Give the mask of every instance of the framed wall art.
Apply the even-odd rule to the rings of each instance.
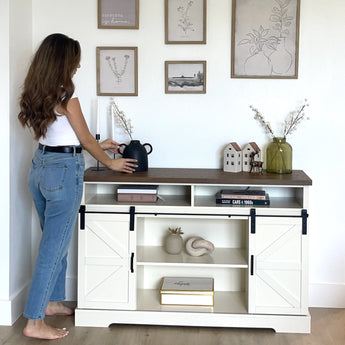
[[[138,70],[137,47],[97,47],[96,50],[97,72],[97,95],[104,96],[112,95],[123,96],[138,96]]]
[[[206,16],[207,0],[165,0],[165,44],[206,44]]]
[[[139,0],[98,0],[98,29],[139,29]]]
[[[298,78],[298,60],[299,28],[300,0],[233,0],[232,5],[232,27],[231,78]]]
[[[165,93],[171,94],[184,93],[206,93],[206,61],[165,61]]]

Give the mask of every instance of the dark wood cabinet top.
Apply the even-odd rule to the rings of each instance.
[[[267,173],[264,171],[262,175],[245,172],[233,173],[225,172],[220,169],[195,169],[173,168],[151,168],[145,172],[137,172],[132,174],[128,174],[117,172],[107,169],[97,171],[95,168],[90,168],[85,171],[84,181],[89,182],[139,183],[156,184],[164,183],[179,184],[215,184],[252,185],[288,185],[305,186],[312,185],[312,180],[301,170],[295,170],[290,174],[279,174]]]

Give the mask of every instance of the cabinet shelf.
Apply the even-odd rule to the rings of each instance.
[[[241,291],[237,292],[223,291],[215,291],[214,296],[214,307],[186,306],[169,306],[160,304],[160,299],[159,290],[149,290],[139,289],[138,291],[137,310],[144,311],[176,312],[211,313],[218,313],[241,314],[246,314],[248,311],[246,305],[246,300],[247,296],[246,292]]]
[[[184,207],[188,207],[192,206],[190,200],[187,196],[182,197],[179,195],[165,195],[160,198],[158,198],[157,202],[151,203],[138,203],[118,202],[114,194],[99,194],[88,197],[84,202],[89,205],[123,205],[158,206],[156,207],[165,206]],[[236,206],[224,205],[216,204],[214,196],[195,196],[194,207],[205,207],[226,208],[230,209],[243,208],[251,208],[251,207],[267,209],[274,208],[299,209],[303,208],[303,205],[295,198],[282,198],[276,197],[270,198],[270,206],[262,206],[258,205],[250,206]]]
[[[216,205],[215,196],[221,189],[232,188],[237,188],[241,189],[249,187],[264,190],[270,195],[271,206],[253,206],[257,208],[277,208],[298,209],[307,207],[305,191],[312,181],[303,171],[295,171],[291,174],[267,174],[259,175],[247,173],[228,173],[215,169],[167,169],[153,168],[146,172],[131,174],[118,173],[107,170],[97,172],[89,168],[85,173],[84,181],[85,189],[83,202],[87,204],[100,205],[125,205],[125,202],[117,202],[116,197],[117,188],[121,185],[126,184],[138,185],[143,184],[150,184],[157,185],[159,198],[156,203],[130,203],[130,205],[153,206],[201,207],[228,208],[237,208],[242,206]]]
[[[118,202],[114,193],[110,194],[111,193],[106,193],[102,194],[91,194],[85,197],[85,203],[91,205],[139,205],[143,206],[147,205],[152,206],[152,205],[157,206],[170,206],[189,207],[191,206],[190,197],[186,196],[176,195],[169,195],[159,196],[157,202],[147,203],[138,203]]]
[[[138,250],[137,265],[166,266],[178,266],[189,267],[187,266],[196,267],[196,266],[207,267],[242,268],[248,268],[248,263],[246,257],[246,252],[244,249],[230,248],[216,248],[212,254],[199,257],[193,257],[183,252],[177,255],[173,255],[166,253],[163,247],[155,246],[138,246],[137,249]]]
[[[197,207],[206,207],[229,208],[253,208],[251,207],[260,208],[277,208],[300,209],[304,207],[296,198],[290,197],[270,197],[270,205],[265,206],[261,205],[245,206],[238,206],[222,204],[216,204],[214,196],[196,196],[194,205]]]

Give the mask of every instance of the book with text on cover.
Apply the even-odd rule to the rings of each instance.
[[[163,305],[207,306],[213,306],[214,302],[214,282],[213,278],[178,277],[165,277],[162,279],[162,283],[160,291],[161,303]]]

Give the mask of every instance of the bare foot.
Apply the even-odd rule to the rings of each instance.
[[[50,340],[62,338],[68,335],[69,333],[66,329],[62,329],[54,328],[48,325],[43,321],[45,320],[35,320],[29,319],[27,322],[26,326],[23,331],[23,334],[28,337],[40,339],[45,339]]]
[[[72,315],[74,314],[74,310],[64,305],[63,303],[59,302],[49,302],[45,313],[46,316],[61,315]]]

